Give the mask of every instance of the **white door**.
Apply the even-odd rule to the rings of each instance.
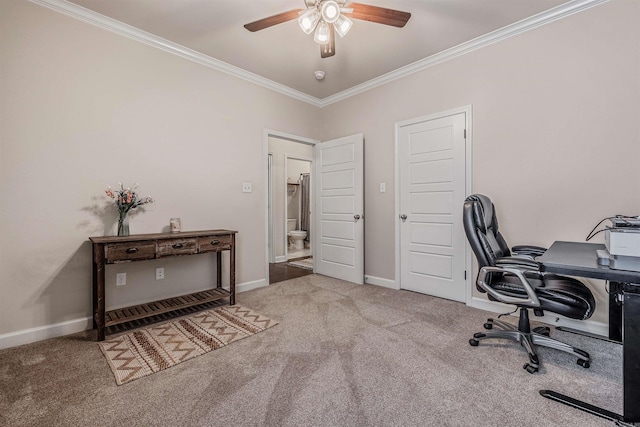
[[[465,197],[466,170],[465,149],[465,112],[433,118],[425,118],[399,124],[397,130],[397,144],[399,175],[399,199],[400,259],[400,288],[458,301],[464,302],[466,293],[465,278],[465,237],[462,221],[462,210]]]
[[[315,188],[316,210],[316,227],[314,256],[315,272],[321,274],[360,284],[363,284],[364,270],[363,156],[363,135],[359,134],[317,144],[315,148],[316,170]]]

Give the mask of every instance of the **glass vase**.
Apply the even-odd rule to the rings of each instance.
[[[118,221],[118,226],[117,235],[120,236],[129,236],[129,221],[126,215],[127,214],[121,214]]]

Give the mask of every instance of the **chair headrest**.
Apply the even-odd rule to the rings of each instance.
[[[476,225],[482,232],[486,234],[488,228],[492,226],[492,222],[495,221],[493,204],[488,197],[480,194],[474,194],[466,198],[467,201],[477,202],[472,204],[473,208],[474,218]]]

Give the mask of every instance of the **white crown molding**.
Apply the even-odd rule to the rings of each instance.
[[[88,23],[154,47],[219,71],[236,77],[304,102],[319,106],[319,99],[232,65],[157,36],[85,8],[64,0],[29,0],[32,2]]]
[[[481,48],[533,29],[604,3],[610,0],[573,0],[541,13],[504,27],[453,47],[363,83],[346,90],[322,99],[319,107],[324,107],[385,84],[394,81],[465,54],[472,52]]]
[[[64,0],[29,0],[33,2],[75,18],[146,44],[263,87],[321,108],[339,102],[348,98],[407,76],[489,45],[604,3],[610,0],[573,0],[549,10],[504,27],[418,61],[328,97],[320,99],[291,88],[198,52],[105,16]]]

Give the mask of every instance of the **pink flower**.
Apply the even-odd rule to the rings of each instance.
[[[106,195],[112,199],[116,199],[116,206],[121,216],[126,214],[130,211],[148,203],[153,203],[153,199],[149,196],[138,199],[136,192],[134,191],[137,187],[137,183],[133,188],[127,187],[126,190],[121,182],[120,185],[120,189],[114,192],[110,185],[105,191]]]

